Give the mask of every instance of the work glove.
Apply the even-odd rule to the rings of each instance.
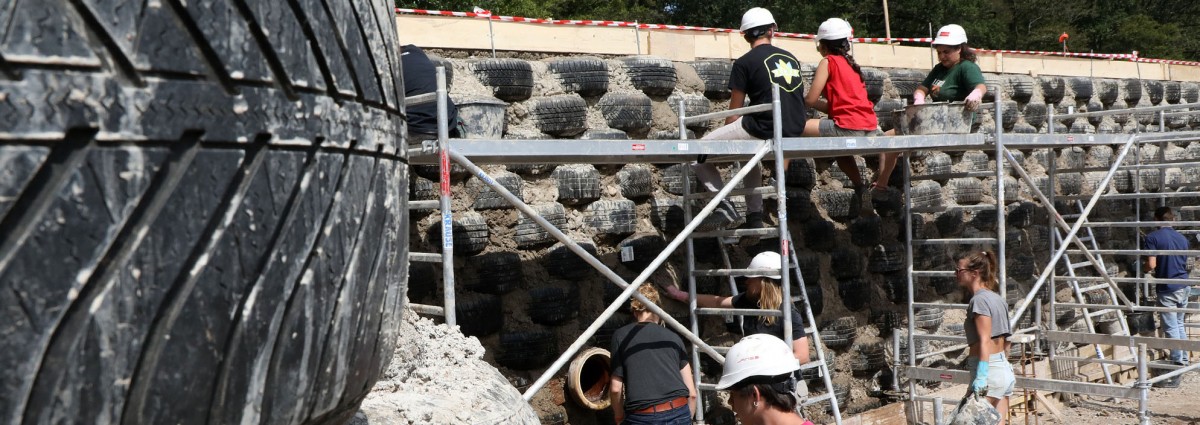
[[[987,386],[988,366],[988,362],[978,361],[976,365],[975,377],[971,385],[971,389],[975,394],[985,395]]]
[[[666,286],[666,292],[668,297],[677,301],[684,302],[688,301],[688,293],[679,289],[675,286]]]
[[[926,102],[926,98],[925,92],[917,90],[919,91],[914,91],[913,96],[913,105],[920,105]]]
[[[980,106],[984,92],[984,89],[976,88],[964,100],[967,110],[974,111]]]

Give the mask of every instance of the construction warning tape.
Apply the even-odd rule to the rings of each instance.
[[[725,33],[738,33],[734,29],[697,26],[658,24],[646,24],[635,22],[603,20],[570,20],[531,18],[499,15],[494,15],[489,11],[480,9],[474,12],[466,12],[401,8],[395,8],[396,13],[409,14],[477,18],[488,19],[496,21],[556,25],[592,26],[611,27],[624,27],[651,30],[668,30]],[[1055,56],[1123,60],[1144,63],[1158,63],[1174,65],[1200,66],[1200,62],[1144,58],[1139,57],[1136,51],[1130,54],[1116,54],[1044,51],[976,49],[977,51],[987,53],[1014,54],[1040,56]],[[866,43],[886,43],[897,42],[932,43],[933,38],[903,38],[868,37],[851,39],[855,42]],[[815,39],[816,35],[801,33],[777,32],[778,37],[804,39]]]

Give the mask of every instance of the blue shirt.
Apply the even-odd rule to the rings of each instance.
[[[1185,237],[1170,227],[1164,227],[1147,235],[1144,240],[1144,248],[1148,250],[1189,250],[1188,242]],[[1156,265],[1154,277],[1162,279],[1182,279],[1188,277],[1185,255],[1155,255]],[[1159,284],[1156,288],[1158,292],[1172,292],[1189,286],[1185,284]]]

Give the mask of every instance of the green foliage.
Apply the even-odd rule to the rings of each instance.
[[[972,46],[995,49],[1044,50],[1057,51],[1063,49],[1057,38],[1062,32],[1070,33],[1068,47],[1075,52],[1128,53],[1137,49],[1143,57],[1200,60],[1200,39],[1186,35],[1195,34],[1200,20],[1200,1],[1184,0],[888,0],[892,36],[900,37],[925,37],[942,25],[956,23],[967,29]],[[466,11],[478,6],[498,14],[544,18],[579,19],[636,20],[642,22],[738,28],[742,12],[751,7],[762,6],[773,12],[783,32],[815,33],[820,23],[829,17],[839,17],[850,21],[859,37],[882,37],[886,35],[883,0],[845,1],[841,0],[469,0],[397,0],[397,7]]]

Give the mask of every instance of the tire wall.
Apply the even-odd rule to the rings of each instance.
[[[113,2],[51,0],[13,3],[0,11],[7,26],[0,30],[0,308],[5,319],[0,332],[0,424],[85,423],[278,424],[345,423],[391,358],[406,290],[408,164],[403,147],[403,86],[391,3],[382,0],[262,2],[226,1]]]
[[[466,333],[480,337],[492,362],[522,390],[596,318],[617,292],[604,278],[524,220],[510,207],[487,202],[489,209],[472,208],[480,197],[493,199],[474,178],[458,173],[454,183],[454,215],[470,236],[457,236],[456,275],[460,322]],[[876,219],[846,218],[848,178],[827,158],[812,162],[794,160],[787,176],[793,232],[811,295],[819,288],[823,307],[816,320],[840,346],[832,350],[835,382],[849,389],[848,411],[859,412],[882,403],[870,395],[870,383],[879,366],[878,343],[891,352],[890,333],[877,328],[904,327],[904,228],[899,207]],[[528,80],[511,77],[500,82],[507,100],[505,139],[552,138],[539,128],[550,128],[561,138],[677,138],[676,100],[684,98],[690,115],[728,107],[719,66],[711,63],[675,63],[674,90],[663,89],[669,79],[661,68],[639,74],[654,81],[639,88],[632,69],[656,60],[619,58],[572,58],[569,69],[602,62],[607,69],[607,88],[579,95],[576,88],[585,73],[564,80],[553,70],[562,59],[520,53],[501,60],[471,58],[466,51],[438,52],[454,70],[451,94],[460,105],[495,93],[478,68],[524,68],[513,63],[528,63]],[[483,166],[491,174],[571,235],[593,247],[603,262],[630,281],[682,226],[680,169],[672,164],[586,165],[507,165]],[[1104,80],[1120,93],[1107,95],[1098,81],[1092,95],[1075,98],[1075,90],[1088,81],[1043,81],[1026,76],[988,75],[1005,86],[1001,99],[1014,108],[1001,125],[1045,132],[1045,119],[1026,114],[1047,113],[1042,88],[1061,91],[1062,100],[1050,105],[1065,113],[1066,106],[1120,107],[1130,84],[1143,87],[1139,81]],[[1024,188],[1008,178],[1006,198],[1009,204],[1008,269],[1012,287],[1024,294],[1049,257],[1047,217]],[[933,205],[994,203],[994,178],[936,179],[913,184],[914,203]],[[989,237],[995,234],[995,213],[921,214],[915,230],[922,237]],[[532,400],[544,423],[609,423],[608,412],[588,412],[567,399],[560,376]],[[915,152],[914,175],[995,170],[993,152]],[[413,265],[412,302],[440,304],[440,268]],[[870,70],[881,104],[898,104],[900,92],[890,79],[895,75],[918,82],[924,70]],[[439,218],[426,212],[413,218],[414,249],[436,253]],[[920,280],[915,288],[918,301],[962,302],[952,281]],[[962,311],[928,312],[920,323],[930,332],[961,335]],[[915,253],[917,270],[951,270],[951,248],[928,246]],[[1097,167],[1112,157],[1110,148],[1056,151],[1062,168],[1071,160]],[[682,250],[649,279],[653,284],[686,284]],[[736,340],[719,317],[702,320],[702,335],[712,343],[731,344]],[[732,248],[733,266],[745,265],[758,250],[778,248],[777,240],[766,240]],[[1093,215],[1125,221],[1135,213],[1130,202],[1102,202]],[[720,268],[720,256],[711,241],[696,241],[697,268]],[[1045,178],[1046,150],[1016,152],[1034,176]],[[1134,118],[1119,124],[1107,117],[1104,122],[1068,127],[1083,131],[1116,126],[1122,131],[1142,129]],[[436,183],[413,176],[413,199],[434,199]],[[600,330],[592,345],[608,348],[607,333],[631,319],[624,311]],[[1112,247],[1132,247],[1133,235],[1113,229],[1107,239]],[[563,120],[538,121],[542,113],[575,116],[570,132],[563,133]],[[663,307],[683,323],[687,316],[685,305],[664,299]],[[726,282],[700,279],[700,290],[728,294]],[[1169,151],[1200,158],[1200,145],[1168,146]],[[1086,177],[1075,187],[1055,187],[1059,194],[1092,192]],[[991,110],[981,113],[977,131],[992,131]],[[963,353],[926,360],[941,365],[957,364]],[[1104,260],[1126,274],[1128,259],[1108,256]],[[620,247],[632,246],[635,261],[621,262]],[[876,158],[859,158],[871,180]],[[855,317],[857,325],[839,327],[834,318]],[[699,137],[718,123],[688,129]],[[710,364],[703,369],[715,381],[721,369]],[[565,112],[567,105],[587,105],[583,111]],[[1200,175],[1188,174],[1180,178],[1199,184]],[[1151,105],[1149,96],[1141,96],[1135,105]],[[826,413],[815,407],[809,415],[818,419]],[[898,173],[891,181],[897,188],[903,181]],[[766,211],[773,212],[773,201],[767,200]],[[733,166],[721,167],[727,177]],[[933,342],[922,350],[941,347]]]

